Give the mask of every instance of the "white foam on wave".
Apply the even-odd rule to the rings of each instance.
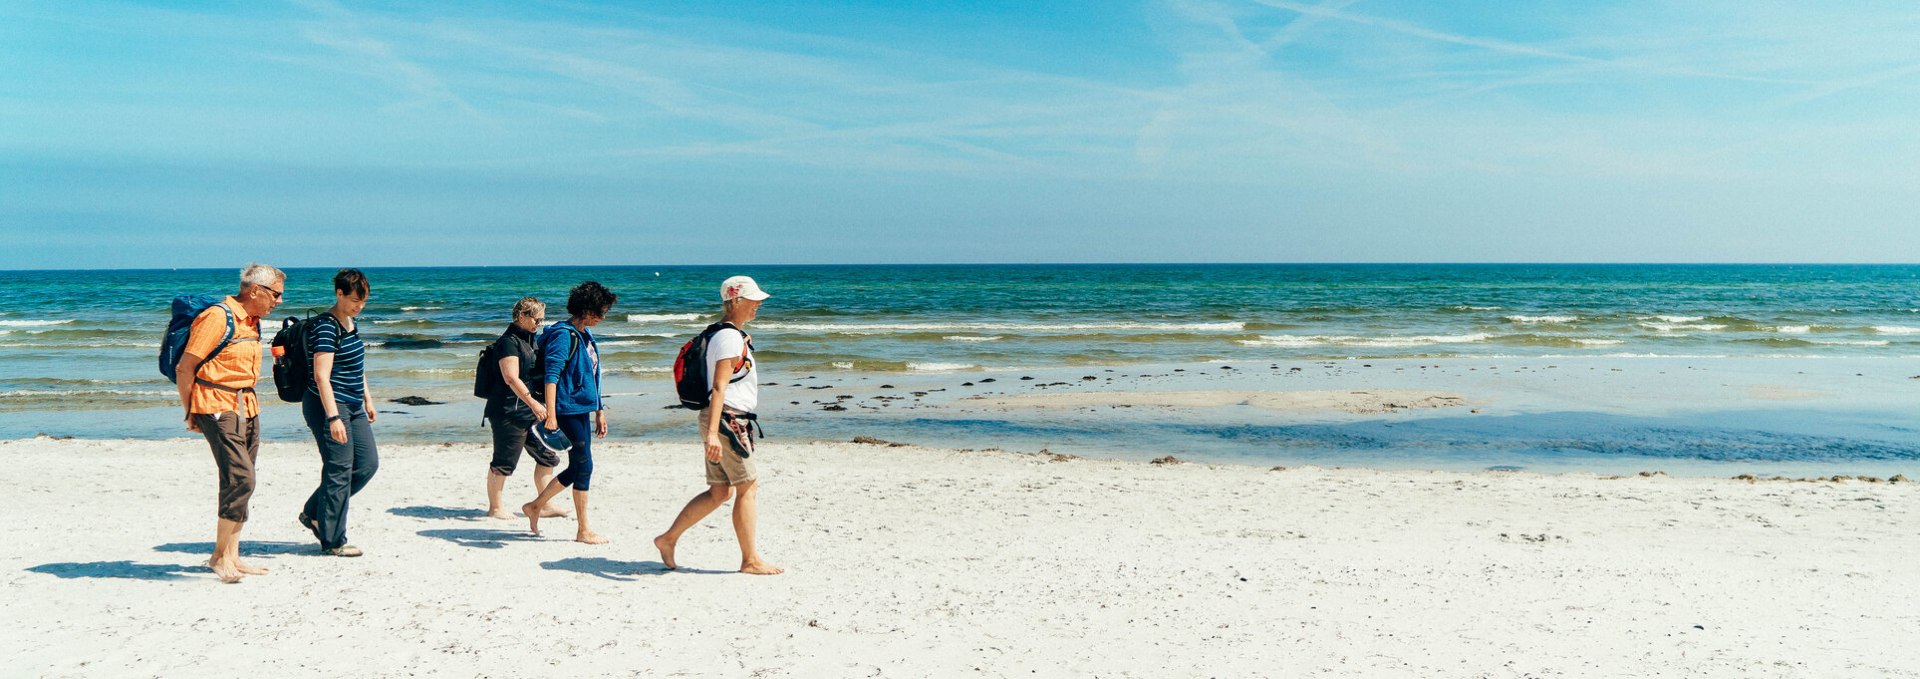
[[[672,366],[633,366],[629,367],[613,369],[617,372],[621,372],[639,374],[651,374],[672,372]]]
[[[63,349],[96,348],[140,347],[144,348],[157,346],[155,342],[145,341],[93,342],[34,342],[6,343],[0,344],[0,347],[26,349]]]
[[[0,397],[60,397],[109,395],[124,396],[160,396],[173,395],[177,396],[177,392],[172,390],[133,390],[111,389],[82,389],[78,390],[19,390],[0,392]]]
[[[601,346],[662,346],[669,343],[664,343],[652,340],[597,340],[596,345]],[[674,335],[666,334],[659,335],[659,337],[671,337]]]
[[[777,321],[757,324],[760,328],[772,330],[787,330],[860,334],[874,334],[896,332],[979,331],[1014,331],[1037,332],[1082,330],[1210,331],[1219,332],[1243,331],[1247,324],[1243,322],[1212,322],[1190,323],[1134,322],[1060,324],[976,323],[798,323]]]
[[[1455,310],[1468,311],[1494,311],[1503,310],[1503,307],[1492,306],[1456,305],[1448,308]]]
[[[907,367],[910,371],[925,372],[947,372],[971,369],[977,367],[971,364],[955,363],[943,363],[931,362],[929,363],[908,363]]]
[[[1803,334],[1811,332],[1811,326],[1802,325],[1796,326],[1780,326],[1775,328],[1775,332],[1783,334]]]
[[[705,314],[697,313],[681,313],[679,314],[629,314],[626,318],[629,323],[641,323],[671,321],[694,321],[709,317]]]
[[[1844,341],[1846,340],[1811,340],[1812,344],[1839,346],[1887,346],[1891,343],[1887,340]]]
[[[1641,320],[1655,320],[1667,323],[1694,323],[1700,321],[1705,320],[1705,317],[1699,316],[1658,315],[1641,317]]]
[[[1579,338],[1574,338],[1572,341],[1578,344],[1590,346],[1610,346],[1622,344],[1626,341],[1615,339],[1601,339]]]
[[[854,368],[855,364],[852,362],[833,362],[832,364],[836,369],[850,370]]]
[[[1577,322],[1581,318],[1571,315],[1544,315],[1538,316],[1516,315],[1508,315],[1503,318],[1509,322],[1525,324],[1565,324]]]
[[[1683,330],[1696,331],[1717,331],[1727,328],[1725,324],[1700,324],[1643,322],[1641,326],[1658,331],[1669,333]]]
[[[1920,328],[1905,326],[1874,326],[1874,331],[1879,334],[1894,335],[1907,335],[1920,334]],[[5,323],[1,320],[0,323]]]
[[[1238,340],[1239,344],[1255,347],[1299,348],[1321,346],[1396,347],[1407,347],[1440,344],[1461,344],[1482,342],[1490,338],[1490,334],[1477,333],[1464,335],[1403,336],[1395,337],[1325,336],[1266,335],[1254,340]]]
[[[0,320],[0,327],[40,327],[60,325],[75,323],[77,319],[61,319],[59,320]]]
[[[435,306],[403,306],[400,311],[407,312],[421,311],[442,310],[448,309],[447,307]]]
[[[1003,338],[997,335],[991,336],[974,336],[955,335],[942,337],[945,340],[950,341],[973,342],[988,342],[1001,340]]]

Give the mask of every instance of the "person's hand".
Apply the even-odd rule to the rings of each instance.
[[[716,463],[720,462],[723,449],[727,444],[717,431],[708,434],[705,443],[705,456],[708,461]]]
[[[346,428],[343,422],[339,420],[333,420],[329,422],[330,439],[338,443],[347,443],[347,437]]]
[[[365,411],[370,424],[377,420],[377,413],[373,404],[370,401],[365,404]]]
[[[558,430],[557,414],[550,412],[545,419],[543,426],[550,431]]]
[[[608,434],[609,429],[607,420],[603,410],[596,414],[596,435],[600,438],[605,438]]]
[[[547,415],[547,411],[543,404],[535,403],[531,403],[530,407],[537,420],[545,420]]]
[[[202,431],[196,420],[190,412],[185,417],[188,431],[196,433],[201,433]]]

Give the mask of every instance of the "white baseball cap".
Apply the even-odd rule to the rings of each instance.
[[[745,276],[734,276],[725,280],[721,287],[721,297],[723,302],[730,301],[736,298],[744,298],[754,301],[766,300],[770,295],[761,289],[751,277]]]

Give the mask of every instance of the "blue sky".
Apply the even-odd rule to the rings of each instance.
[[[230,266],[247,259],[292,265],[1244,261],[1539,261],[1912,262],[1920,259],[1920,4],[1886,3],[1618,2],[1455,3],[1360,1],[581,3],[164,2],[38,2],[0,1],[0,268]]]

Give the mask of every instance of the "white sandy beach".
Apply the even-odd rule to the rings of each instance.
[[[740,576],[730,527],[719,513],[687,536],[678,558],[689,571],[665,573],[649,541],[703,481],[692,446],[604,443],[595,457],[594,527],[615,541],[600,547],[571,543],[571,520],[551,520],[545,538],[529,538],[522,522],[480,518],[486,454],[479,444],[386,447],[379,477],[353,502],[351,539],[369,553],[359,560],[320,556],[293,518],[319,466],[309,445],[267,445],[242,553],[274,572],[223,586],[202,565],[213,534],[213,467],[201,441],[32,441],[0,442],[11,466],[47,472],[7,475],[4,517],[4,666],[12,676],[939,676],[1796,676],[1919,676],[1920,562],[1913,559],[1920,492],[1912,483],[1759,482],[1713,479],[1160,465],[854,444],[765,445],[762,551],[789,572],[779,577]],[[510,487],[517,497],[530,485],[524,469]]]

